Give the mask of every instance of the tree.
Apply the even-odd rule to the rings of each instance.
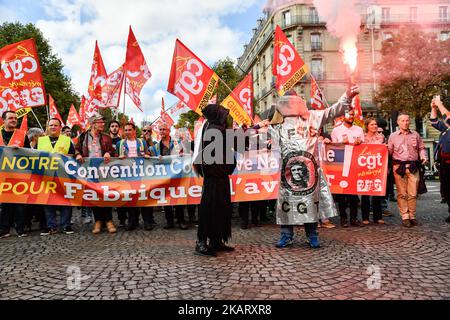
[[[227,58],[220,60],[214,64],[212,68],[217,75],[225,82],[227,86],[220,82],[217,93],[217,97],[218,101],[224,100],[230,93],[229,89],[233,90],[239,83],[243,78],[243,76],[239,74],[235,66],[235,62],[231,58],[227,57]]]
[[[434,95],[450,89],[450,40],[444,41],[439,41],[434,34],[427,34],[418,30],[404,28],[400,30],[399,34],[390,39],[384,41],[381,52],[382,60],[376,67],[380,85],[374,101],[381,103],[382,109],[389,111],[400,111],[407,112],[415,117],[418,131],[421,127],[421,120],[430,110],[430,101]]]
[[[191,110],[192,111],[189,111],[180,115],[178,122],[175,126],[177,128],[187,128],[193,131],[195,122],[200,118],[200,115],[197,113]]]
[[[38,52],[46,93],[51,95],[54,99],[62,118],[65,120],[68,114],[71,103],[78,107],[80,103],[79,97],[73,88],[69,77],[64,74],[62,60],[55,55],[47,39],[45,39],[41,31],[31,23],[24,25],[18,22],[14,23],[7,22],[0,25],[0,48],[13,43],[32,38],[35,40]],[[45,107],[38,107],[33,109],[42,125],[45,125],[47,118]],[[37,126],[36,120],[29,116],[30,127]]]

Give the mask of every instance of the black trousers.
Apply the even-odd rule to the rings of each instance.
[[[95,221],[99,221],[106,222],[112,220],[112,208],[110,207],[93,207],[93,213]]]
[[[128,218],[127,213],[127,208],[125,207],[117,207],[117,212],[118,220],[122,223],[124,223],[127,218]]]
[[[141,210],[142,217],[145,225],[155,223],[154,216],[154,208],[152,207],[141,207],[140,212]]]
[[[348,206],[350,209],[350,220],[353,221],[357,220],[357,216],[358,206],[359,199],[357,195],[353,195],[337,194],[336,196],[335,194],[335,199],[338,205],[338,209],[339,213],[341,219],[343,219],[347,220],[347,216],[346,209]]]
[[[382,214],[381,201],[385,198],[382,196],[362,196],[361,199],[361,205],[362,219],[365,220],[369,220],[370,212],[370,206],[372,202],[373,216],[373,221],[376,222],[382,219]]]
[[[248,225],[249,221],[249,211],[251,211],[251,223],[254,224],[258,224],[260,219],[260,217],[263,213],[265,214],[266,205],[265,201],[251,201],[249,202],[239,202],[238,207],[239,217],[240,215],[242,225]]]
[[[2,203],[1,207],[0,218],[0,232],[9,232],[12,227],[15,227],[17,233],[19,234],[24,232],[25,224],[25,208],[23,204]]]
[[[173,212],[175,209],[175,214],[177,219],[177,223],[185,223],[184,214],[184,205],[179,205],[177,206],[165,206],[164,208],[165,216],[167,223],[167,224],[172,225],[174,224],[174,216]]]

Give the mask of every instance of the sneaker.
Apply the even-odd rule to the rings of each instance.
[[[412,227],[417,226],[419,225],[418,221],[415,219],[410,219],[410,224]]]
[[[369,225],[370,224],[369,220],[363,220],[362,223],[364,225]]]
[[[45,229],[41,231],[40,235],[43,236],[45,236],[55,234],[58,232],[56,229],[46,228]]]
[[[335,228],[336,226],[336,225],[332,223],[332,222],[328,220],[328,221],[322,223],[321,226],[325,228],[332,229],[330,228]]]
[[[184,223],[178,223],[178,226],[180,230],[187,230],[188,228],[188,226]]]
[[[0,232],[0,239],[5,238],[7,238],[11,236],[9,232],[5,231],[4,232]]]
[[[379,220],[374,223],[381,225],[385,225],[387,223],[382,219]]]
[[[345,219],[341,219],[341,227],[346,228],[350,227],[349,226],[348,221]]]
[[[412,227],[409,219],[406,219],[402,221],[402,224],[403,226],[408,228]]]
[[[63,230],[64,233],[67,234],[74,234],[74,231],[71,226],[66,226]]]
[[[28,236],[26,235],[28,234],[24,231],[21,231],[17,232],[17,237],[20,238]]]
[[[293,245],[293,239],[292,237],[285,234],[283,234],[280,239],[276,245],[277,248],[284,248]]]

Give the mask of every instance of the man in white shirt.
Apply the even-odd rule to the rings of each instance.
[[[364,142],[364,132],[361,127],[353,125],[355,115],[354,110],[350,110],[345,113],[345,117],[343,123],[335,128],[333,130],[331,134],[332,142],[337,143],[351,144],[358,145]],[[345,228],[349,226],[346,211],[347,205],[350,209],[350,226],[365,226],[357,220],[357,211],[359,199],[357,195],[342,194],[338,194],[334,196],[337,203],[341,221],[341,226]]]

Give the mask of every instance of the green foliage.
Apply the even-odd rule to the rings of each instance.
[[[239,73],[235,67],[235,63],[232,59],[228,58],[217,61],[212,68],[215,72],[227,85],[226,87],[222,82],[219,82],[218,92],[217,93],[217,97],[218,101],[224,100],[230,93],[229,89],[233,90],[239,83],[243,78]]]
[[[433,95],[438,94],[450,89],[450,40],[444,41],[439,41],[434,34],[429,34],[409,28],[400,30],[399,34],[385,41],[382,48],[382,60],[376,67],[380,85],[375,100],[381,103],[383,109],[387,111],[394,110],[408,112],[418,119],[423,118],[430,110],[430,103]]]
[[[178,122],[175,126],[175,128],[187,128],[193,131],[195,122],[200,118],[200,115],[195,112],[191,110],[186,113],[181,114],[179,118]]]
[[[79,97],[72,87],[71,80],[63,71],[63,64],[61,59],[54,54],[48,41],[41,32],[35,25],[30,23],[25,25],[18,22],[14,23],[6,22],[0,25],[0,48],[26,39],[34,38],[37,47],[46,93],[51,95],[54,99],[63,120],[65,120],[67,116],[72,103],[78,109],[80,102]],[[44,127],[47,119],[47,113],[45,107],[38,107],[33,109]],[[36,120],[33,116],[29,116],[29,127],[37,126]]]

